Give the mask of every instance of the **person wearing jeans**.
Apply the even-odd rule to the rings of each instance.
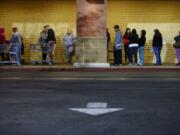
[[[138,59],[137,60],[138,47],[138,43],[139,37],[135,29],[134,30],[133,28],[132,33],[130,37],[130,42],[129,46],[130,54],[130,63],[129,64],[130,66],[134,64],[135,65],[137,65]],[[133,59],[134,57],[134,61],[133,63]]]
[[[123,37],[124,50],[125,58],[125,62],[126,64],[129,63],[130,58],[129,53],[129,40],[131,33],[131,32],[130,28],[126,28],[126,31]]]
[[[14,55],[13,53],[15,61],[15,62],[17,65],[21,65],[20,62],[21,48],[22,43],[22,39],[20,33],[18,31],[17,27],[14,27],[13,30],[13,34],[11,40],[12,47],[13,51]]]
[[[162,65],[161,54],[161,52],[163,44],[163,39],[161,34],[159,30],[157,29],[155,30],[154,31],[153,44],[153,48],[156,59],[156,64],[154,65],[158,66]]]
[[[114,28],[116,35],[115,34],[115,39],[114,54],[114,65],[117,65],[118,66],[122,64],[122,35],[120,30],[119,25],[115,25]]]
[[[139,44],[138,42],[139,46],[139,60],[140,58],[139,64],[140,66],[144,65],[144,48],[146,40],[146,31],[144,30],[141,31],[141,36],[139,40]]]

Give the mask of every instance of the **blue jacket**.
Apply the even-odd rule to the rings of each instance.
[[[120,31],[117,31],[115,37],[115,47],[117,44],[121,44],[122,42],[122,35]],[[122,48],[121,47],[121,49],[122,49]]]

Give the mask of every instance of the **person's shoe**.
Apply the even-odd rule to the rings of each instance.
[[[133,64],[131,63],[129,63],[128,66],[133,66]]]

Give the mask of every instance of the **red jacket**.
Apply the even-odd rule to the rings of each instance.
[[[5,39],[6,40],[4,35],[2,34],[0,34],[0,44],[1,44],[5,43]]]

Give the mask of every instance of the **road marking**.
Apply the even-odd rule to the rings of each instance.
[[[94,116],[97,116],[106,114],[115,112],[124,110],[124,108],[107,108],[107,105],[109,104],[102,102],[97,102],[93,103],[88,103],[86,108],[69,108],[69,110],[82,113]]]

